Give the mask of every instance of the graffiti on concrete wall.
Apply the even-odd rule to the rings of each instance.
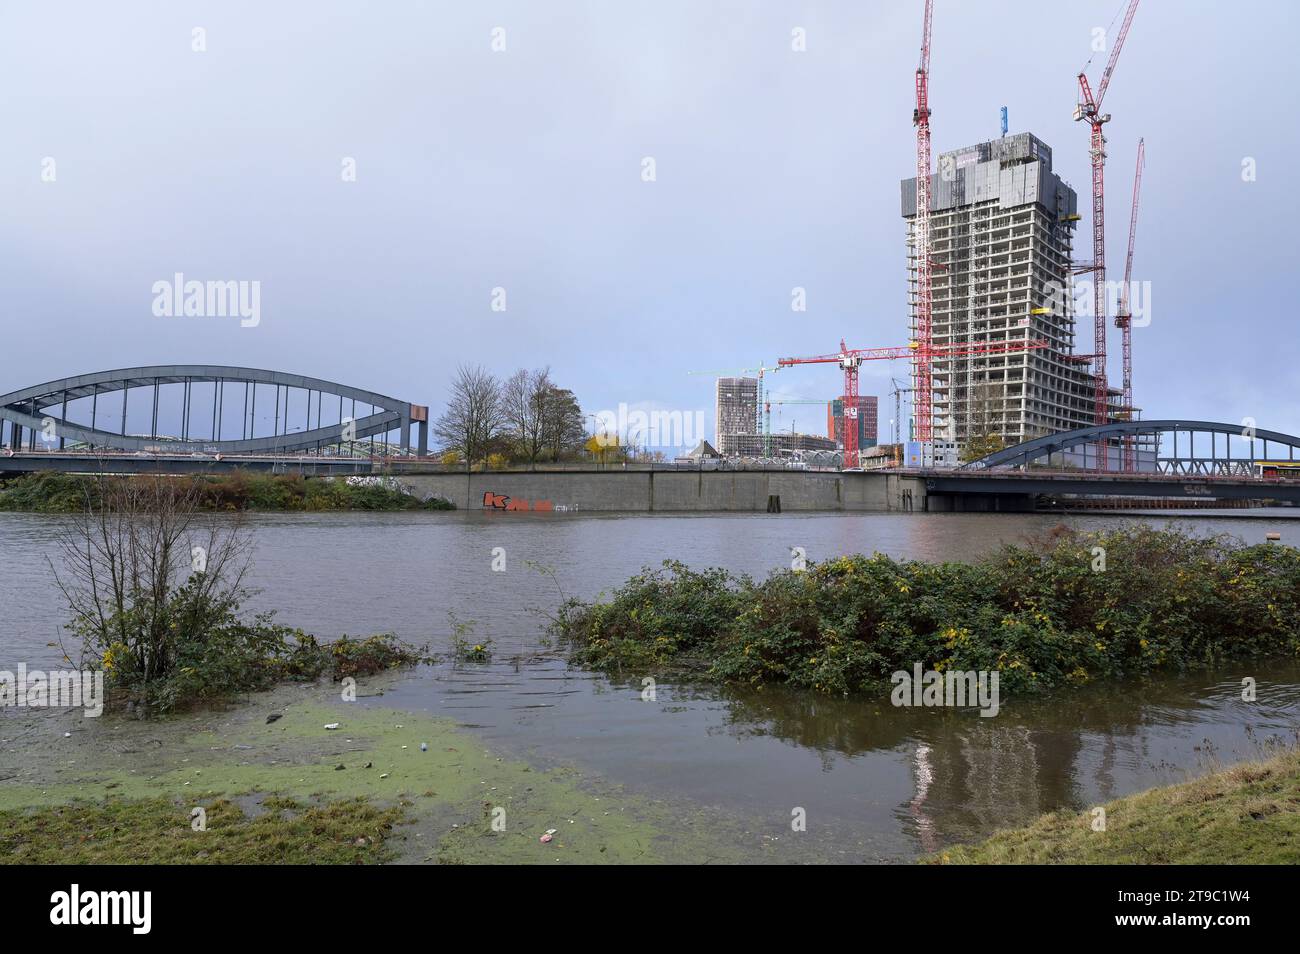
[[[514,511],[550,512],[556,509],[550,500],[537,500],[531,501],[502,494],[496,494],[489,491],[484,493],[483,500],[483,509]]]

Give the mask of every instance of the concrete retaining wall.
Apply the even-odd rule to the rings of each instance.
[[[925,510],[924,480],[883,473],[716,472],[630,471],[568,472],[497,472],[489,473],[404,475],[396,478],[413,493],[422,498],[437,496],[453,501],[459,508],[596,512],[767,512],[770,497],[778,497],[781,512],[853,511],[858,512]]]

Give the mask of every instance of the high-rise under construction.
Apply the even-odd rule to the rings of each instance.
[[[1076,192],[1053,172],[1051,149],[1036,137],[1023,132],[941,154],[931,182],[929,222],[932,300],[932,342],[934,346],[1045,340],[1047,348],[962,356],[932,355],[933,429],[937,458],[945,448],[953,455],[998,441],[1007,445],[1095,423],[1094,379],[1087,369],[1088,357],[1074,354],[1075,321],[1071,280],[1073,230],[1078,219]],[[908,224],[908,265],[912,307],[911,338],[916,340],[916,177],[902,180],[902,214]],[[1111,405],[1118,411],[1119,391],[1111,391]]]
[[[753,435],[759,432],[758,421],[758,379],[748,377],[723,377],[717,379],[715,411],[717,451],[726,457],[740,452],[735,438],[739,435]]]

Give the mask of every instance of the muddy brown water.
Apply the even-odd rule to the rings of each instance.
[[[640,681],[623,683],[573,669],[542,647],[544,616],[564,594],[590,598],[665,558],[759,575],[789,564],[791,547],[803,547],[810,561],[873,549],[899,557],[966,560],[1065,522],[1085,528],[1114,526],[1135,517],[951,514],[600,516],[549,514],[385,514],[258,515],[248,521],[256,541],[256,608],[276,609],[280,621],[326,636],[391,631],[408,640],[446,646],[453,615],[472,624],[474,640],[492,639],[495,660],[484,665],[424,666],[367,703],[421,710],[453,719],[497,748],[543,764],[572,764],[630,790],[755,819],[781,838],[809,837],[827,859],[900,861],[1062,808],[1078,809],[1249,757],[1300,732],[1300,663],[1284,661],[1075,690],[1043,700],[1008,699],[995,719],[970,711],[894,708],[885,700],[844,700],[784,690],[745,691],[659,682],[653,700],[644,699]],[[49,570],[60,518],[1,513],[0,669],[57,664],[62,609]],[[1284,513],[1146,517],[1259,543],[1273,529],[1290,545],[1300,545],[1300,524]],[[1257,702],[1241,701],[1241,680],[1249,675],[1259,684]],[[807,833],[790,831],[795,809],[807,813]]]

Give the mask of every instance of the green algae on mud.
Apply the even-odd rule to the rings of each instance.
[[[535,770],[525,763],[492,754],[478,738],[442,719],[340,700],[328,686],[289,686],[251,697],[250,702],[224,710],[189,713],[148,722],[112,717],[85,720],[77,713],[32,710],[0,719],[0,751],[13,776],[0,783],[0,811],[30,810],[77,803],[101,806],[112,800],[170,799],[187,822],[192,807],[244,796],[280,796],[323,806],[358,797],[379,808],[402,806],[405,820],[385,842],[398,861],[455,863],[678,862],[697,860],[743,860],[762,845],[752,833],[741,832],[728,820],[596,785],[572,769]],[[549,845],[538,841],[549,828],[557,831]]]

